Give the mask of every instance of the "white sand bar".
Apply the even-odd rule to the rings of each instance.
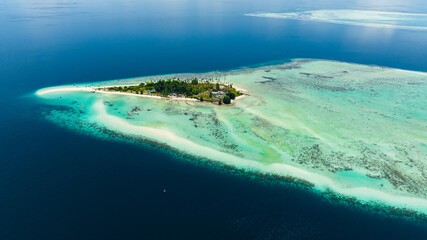
[[[391,28],[411,30],[419,30],[423,31],[427,30],[427,14],[393,12],[378,11],[358,10],[316,10],[314,11],[293,12],[275,13],[255,13],[245,14],[249,16],[271,18],[287,19],[307,21],[313,21],[362,26],[384,28]]]

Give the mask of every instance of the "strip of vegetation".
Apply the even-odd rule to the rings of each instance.
[[[114,92],[120,92],[144,95],[148,95],[165,97],[176,98],[192,98],[197,99],[200,101],[204,101],[222,104],[229,104],[238,96],[242,95],[242,93],[233,88],[232,84],[225,84],[219,83],[217,79],[199,79],[196,78],[192,79],[185,79],[187,80],[173,79],[160,80],[153,82],[144,82],[137,85],[102,88],[97,89],[100,90]]]

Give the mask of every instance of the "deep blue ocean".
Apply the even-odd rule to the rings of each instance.
[[[333,0],[217,0],[105,0],[101,1],[89,0],[1,0],[0,8],[0,239],[291,239],[427,239],[427,223],[386,215],[367,209],[330,201],[308,190],[301,189],[290,184],[269,183],[236,174],[224,169],[194,164],[157,147],[103,140],[59,127],[42,117],[43,106],[39,105],[31,94],[39,88],[63,84],[89,82],[158,74],[223,70],[297,58],[317,58],[393,67],[427,72],[427,31],[393,30],[315,22],[247,17],[244,13],[299,11],[325,9],[353,9],[427,13],[427,5],[424,0],[353,0],[349,1]]]

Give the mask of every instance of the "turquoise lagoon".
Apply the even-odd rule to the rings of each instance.
[[[297,179],[312,186],[322,192],[332,192],[337,195],[363,202],[411,210],[427,215],[427,97],[427,73],[332,61],[308,59],[295,59],[283,64],[240,69],[224,72],[214,72],[195,74],[177,74],[136,78],[83,84],[87,86],[100,86],[134,84],[145,81],[171,77],[188,78],[192,77],[205,78],[215,77],[246,90],[249,95],[228,106],[220,106],[207,103],[173,100],[156,99],[73,90],[74,86],[62,86],[38,90],[36,94],[43,103],[54,106],[45,112],[46,118],[60,125],[85,133],[96,135],[103,133],[122,138],[127,137],[151,141],[194,156],[202,161],[211,160],[245,170]],[[68,88],[72,91],[59,91]]]

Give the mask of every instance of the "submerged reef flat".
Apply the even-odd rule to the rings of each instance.
[[[359,10],[316,10],[314,11],[293,12],[275,13],[256,13],[246,14],[246,16],[286,19],[323,22],[371,27],[390,28],[412,30],[420,30],[424,31],[427,30],[427,14],[394,12]]]
[[[225,72],[214,72],[199,74],[179,74],[128,79],[86,84],[81,86],[64,86],[42,89],[35,93],[43,103],[50,106],[45,113],[47,118],[57,123],[71,128],[96,134],[95,129],[106,129],[119,135],[153,141],[201,159],[207,159],[247,171],[301,180],[318,190],[368,203],[409,210],[423,215],[427,214],[427,95],[427,74],[425,73],[323,60],[296,59],[288,63],[256,68],[247,68]],[[169,100],[83,91],[80,87],[130,85],[143,81],[174,77],[185,78],[216,78],[248,91],[250,96],[241,99],[234,104],[226,107],[202,102]]]

